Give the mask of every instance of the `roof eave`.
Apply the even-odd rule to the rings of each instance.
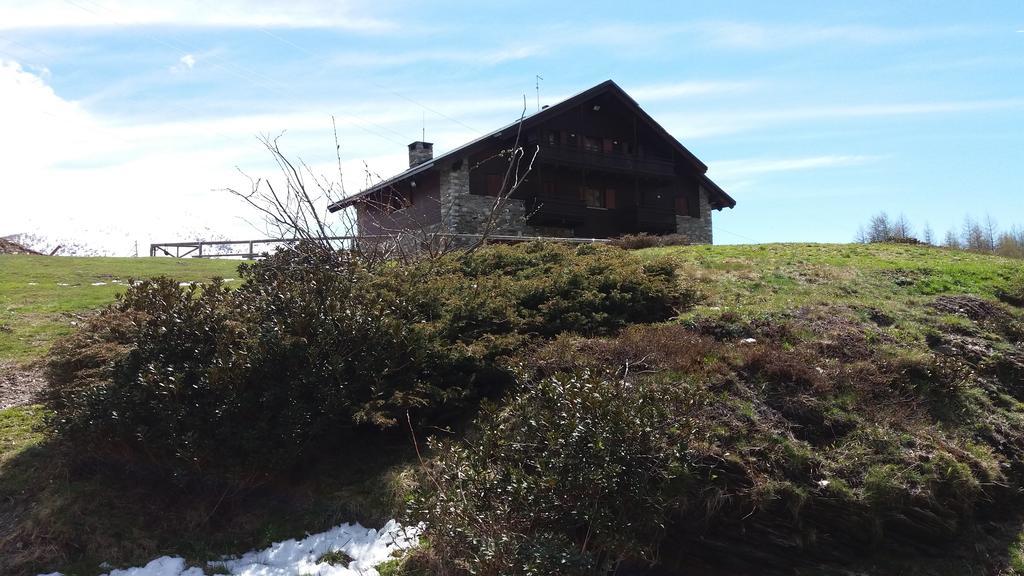
[[[437,159],[420,164],[355,194],[328,205],[328,211],[333,213],[353,205],[372,193],[397,184],[408,178],[419,174],[433,167]]]

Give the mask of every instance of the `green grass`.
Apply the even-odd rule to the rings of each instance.
[[[40,443],[43,439],[42,426],[44,411],[41,406],[35,405],[31,406],[21,406],[0,410],[0,467],[16,455]]]
[[[380,515],[400,507],[394,500],[414,459],[404,438],[383,450],[373,447],[347,462],[327,462],[285,483],[262,486],[256,494],[180,494],[157,485],[135,484],[108,470],[69,470],[62,462],[60,447],[49,445],[41,428],[45,411],[37,405],[0,410],[0,519],[21,534],[34,534],[43,544],[49,539],[82,551],[72,564],[64,563],[42,548],[37,559],[26,558],[21,564],[63,570],[68,574],[96,574],[98,561],[114,559],[121,565],[140,564],[160,554],[180,554],[196,562],[221,554],[261,547],[273,540],[297,536],[344,521],[361,520],[371,526],[385,520]],[[703,296],[699,305],[681,315],[683,321],[734,314],[740,323],[813,311],[812,321],[840,315],[883,335],[879,344],[905,356],[923,353],[928,332],[958,333],[982,329],[962,316],[939,313],[928,305],[939,295],[971,294],[994,301],[1004,287],[1024,282],[1023,261],[927,247],[896,245],[773,244],[769,245],[668,247],[637,251],[642,258],[669,258],[676,262],[681,282],[695,285]],[[167,275],[186,282],[218,277],[237,278],[237,262],[194,259],[90,258],[0,256],[0,361],[30,362],[42,357],[54,339],[73,330],[76,317],[110,304],[127,279]],[[883,498],[893,476],[881,465],[870,470],[872,492]],[[777,447],[795,467],[808,457],[791,439]],[[1024,546],[1017,540],[1007,550],[1014,573],[1024,573]],[[749,421],[758,417],[749,398],[738,411]],[[380,568],[383,574],[400,570],[400,560]],[[837,479],[834,490],[864,490],[847,488]],[[772,495],[784,494],[788,486],[780,486]],[[0,526],[0,545],[5,536],[5,526]]]
[[[895,323],[886,330],[900,341],[920,339],[922,326],[931,324],[934,311],[922,305],[939,295],[972,295],[994,300],[1002,288],[1024,281],[1024,261],[932,247],[893,244],[766,244],[759,245],[701,246],[653,248],[637,251],[644,258],[668,258],[676,262],[678,271],[685,281],[694,283],[702,295],[702,303],[683,317],[713,316],[728,312],[747,320],[816,307],[841,308],[841,313],[867,317],[891,318]]]
[[[31,361],[41,357],[54,339],[73,330],[76,316],[95,310],[113,301],[116,294],[124,290],[124,283],[129,280],[164,275],[183,281],[205,280],[213,277],[236,278],[238,261],[201,259],[48,257],[44,256],[0,255],[0,360]]]

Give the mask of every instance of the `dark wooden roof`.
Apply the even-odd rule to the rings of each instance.
[[[654,131],[665,139],[682,158],[692,164],[700,174],[700,181],[708,190],[712,196],[709,200],[713,208],[735,207],[736,202],[717,185],[706,176],[707,166],[641,108],[637,102],[612,80],[608,80],[564,100],[525,117],[522,121],[522,129],[527,130],[549,118],[557,115],[599,95],[610,94],[618,98]],[[332,213],[354,204],[367,195],[394,185],[410,177],[459,158],[482,147],[492,139],[508,136],[511,130],[518,128],[521,121],[517,120],[501,128],[436,157],[429,161],[411,168],[353,195],[331,204],[328,208]]]

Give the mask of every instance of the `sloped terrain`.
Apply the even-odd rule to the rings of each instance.
[[[0,475],[5,530],[0,537],[15,574],[60,567],[74,574],[97,574],[105,551],[116,551],[117,565],[142,565],[158,554],[178,554],[197,562],[218,553],[265,547],[272,539],[302,536],[348,520],[377,525],[388,518],[429,523],[420,552],[387,569],[410,574],[600,573],[613,567],[620,574],[921,574],[1024,574],[1024,504],[1018,495],[1024,483],[1024,271],[1022,262],[917,245],[787,245],[670,247],[607,252],[625,262],[640,258],[643,272],[671,273],[681,295],[674,312],[627,324],[594,304],[617,292],[613,283],[586,285],[583,275],[559,277],[564,264],[535,266],[517,250],[486,251],[467,263],[440,265],[443,281],[416,295],[433,310],[418,329],[458,347],[460,358],[484,358],[515,383],[478,405],[464,403],[446,425],[419,428],[415,416],[380,436],[362,435],[358,447],[341,441],[316,446],[300,467],[246,486],[212,468],[200,476],[161,478],[162,470],[136,460],[69,458],[73,444],[51,442],[38,432],[45,413],[37,408],[7,410]],[[550,294],[581,294],[577,302],[536,301],[540,288]],[[296,297],[321,289],[304,276]],[[314,316],[331,313],[340,307],[324,302]],[[286,315],[276,325],[290,330]]]

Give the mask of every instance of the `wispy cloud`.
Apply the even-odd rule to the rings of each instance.
[[[185,54],[184,56],[180,57],[177,63],[170,67],[171,72],[177,73],[186,72],[193,69],[197,62],[196,56],[192,54]]]
[[[457,64],[494,65],[506,62],[525,59],[541,54],[544,50],[537,46],[525,45],[511,47],[479,50],[457,49],[435,49],[413,50],[401,52],[351,52],[339,53],[331,56],[329,63],[334,66],[343,67],[374,68],[403,66],[427,62]]]
[[[855,166],[877,161],[883,157],[864,155],[821,155],[791,158],[756,158],[716,161],[709,162],[709,172],[714,178],[729,179],[741,178],[771,173],[802,171],[827,168]]]
[[[917,102],[860,104],[840,106],[810,106],[751,110],[732,110],[709,113],[705,112],[693,115],[668,113],[661,115],[662,123],[681,138],[692,138],[718,136],[799,123],[815,121],[889,117],[893,118],[1006,110],[1024,109],[1024,99],[1005,99]]]
[[[721,49],[752,50],[775,50],[820,45],[878,46],[902,44],[924,40],[969,36],[984,33],[982,29],[964,26],[918,27],[853,25],[841,25],[825,23],[773,24],[750,21],[730,20],[706,21],[682,22],[594,22],[582,29],[565,25],[544,27],[538,36],[546,38],[545,45],[552,48],[590,45],[634,50],[662,46],[668,41],[675,43],[684,42]]]
[[[285,3],[268,0],[249,1],[237,0],[218,0],[214,3],[203,0],[178,0],[159,2],[144,0],[100,0],[85,2],[54,0],[34,0],[30,2],[0,4],[0,29],[115,27],[163,25],[206,27],[232,27],[334,28],[374,33],[397,29],[395,22],[368,15],[361,5],[341,0],[295,0]]]
[[[857,25],[804,24],[798,25],[775,25],[749,22],[719,21],[696,24],[696,30],[703,40],[713,46],[729,48],[766,50],[825,44],[870,45],[886,45],[975,34],[979,33],[979,29],[957,26],[933,27],[888,27]]]
[[[757,82],[717,81],[686,81],[668,84],[657,84],[633,87],[627,91],[639,102],[669,100],[687,97],[713,95],[742,92],[747,91],[757,86]]]

